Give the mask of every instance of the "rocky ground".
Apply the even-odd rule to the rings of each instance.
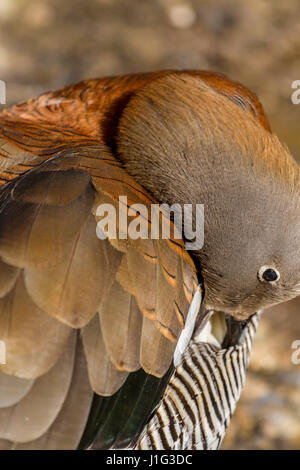
[[[268,113],[274,131],[289,145],[295,156],[300,158],[300,136],[299,127],[300,107],[291,103],[292,82],[300,78],[300,0],[281,1],[257,0],[250,2],[235,0],[65,0],[0,0],[0,78],[7,83],[7,100],[10,104],[75,81],[92,77],[165,68],[200,68],[217,70],[243,82],[258,94]],[[266,312],[259,328],[245,390],[224,443],[224,448],[259,449],[300,448],[300,365],[292,365],[291,358],[293,340],[300,339],[299,302],[284,308]]]

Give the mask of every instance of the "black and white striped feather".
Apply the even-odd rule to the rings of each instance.
[[[237,345],[223,349],[207,342],[203,342],[201,335],[194,337],[183,356],[182,362],[176,369],[170,380],[160,404],[155,413],[144,429],[136,446],[136,450],[162,450],[166,449],[177,450],[214,450],[220,447],[231,418],[241,394],[249,361],[250,354],[260,315],[258,312],[251,317],[241,334]]]

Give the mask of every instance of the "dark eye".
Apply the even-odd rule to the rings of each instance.
[[[258,276],[261,281],[269,282],[270,283],[274,283],[280,278],[280,274],[278,270],[276,268],[272,267],[262,266],[259,271]]]

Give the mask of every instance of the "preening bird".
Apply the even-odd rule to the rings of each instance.
[[[241,390],[257,319],[255,312],[298,295],[300,286],[300,176],[298,164],[271,131],[262,107],[256,96],[242,85],[216,73],[196,71],[164,71],[84,81],[41,96],[1,111],[0,118],[0,339],[6,347],[6,363],[0,366],[0,435],[2,448],[113,448],[135,445],[139,448],[214,448],[219,446]],[[110,204],[117,209],[120,196],[126,197],[126,205],[139,204],[149,208],[154,204],[204,205],[204,246],[200,249],[186,250],[188,238],[128,239],[121,236],[100,239],[96,232],[99,204]],[[151,220],[146,217],[146,226],[151,227]]]

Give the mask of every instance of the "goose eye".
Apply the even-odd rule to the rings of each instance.
[[[278,270],[276,268],[272,267],[262,266],[259,271],[258,276],[261,281],[264,281],[270,283],[274,283],[279,280],[280,276],[280,274]]]

